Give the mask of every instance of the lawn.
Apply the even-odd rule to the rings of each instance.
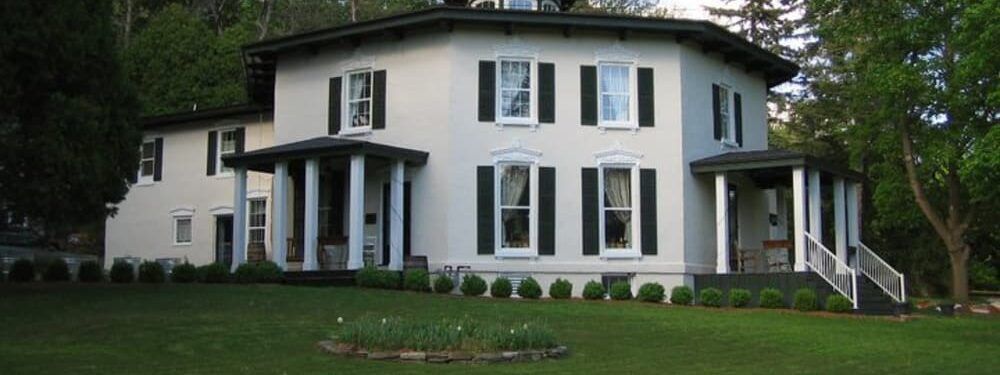
[[[902,322],[879,318],[826,317],[782,311],[745,310],[741,311],[657,306],[635,302],[529,301],[470,298],[348,288],[317,288],[270,285],[5,285],[0,285],[0,373],[9,374],[263,373],[267,374],[338,373],[423,373],[452,374],[505,373],[705,373],[709,372],[772,373],[991,373],[1000,367],[1000,319],[976,317],[940,318],[928,317]],[[335,357],[320,353],[313,344],[328,337],[340,316],[351,320],[368,314],[433,319],[467,315],[478,319],[516,322],[529,319],[545,321],[572,353],[568,359],[535,363],[484,365],[442,365],[387,363]]]

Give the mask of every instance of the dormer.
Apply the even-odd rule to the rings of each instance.
[[[530,11],[559,12],[569,9],[576,0],[449,0],[445,3],[455,6],[465,6],[480,9],[494,9]]]

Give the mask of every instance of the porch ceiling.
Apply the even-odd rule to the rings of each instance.
[[[236,167],[241,166],[253,171],[273,173],[274,162],[301,160],[313,158],[358,155],[372,156],[403,161],[410,165],[425,165],[429,154],[428,152],[365,141],[327,137],[317,137],[311,139],[264,148],[238,154],[226,155],[222,157],[223,163],[229,167]]]
[[[818,169],[829,174],[862,183],[864,176],[860,173],[813,156],[799,152],[775,149],[777,150],[763,150],[730,152],[693,161],[689,164],[693,174],[709,174],[719,172],[748,172],[752,176],[759,176],[763,180],[773,180],[790,174],[792,168],[802,166],[808,168]]]

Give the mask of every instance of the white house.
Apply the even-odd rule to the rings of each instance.
[[[250,44],[243,49],[252,105],[165,116],[147,120],[143,162],[134,186],[107,226],[107,257],[185,258],[194,263],[225,262],[233,266],[251,259],[271,259],[289,271],[354,270],[370,264],[399,271],[407,259],[426,259],[429,270],[460,269],[485,276],[534,277],[545,286],[559,277],[573,281],[577,295],[588,280],[630,280],[635,289],[643,282],[697,285],[696,276],[785,273],[818,276],[834,290],[858,301],[860,270],[895,299],[902,301],[902,279],[859,241],[858,174],[798,153],[768,149],[766,92],[797,74],[798,67],[706,21],[562,13],[572,0],[473,0],[467,7],[445,6]],[[824,226],[820,199],[829,188],[834,221]]]

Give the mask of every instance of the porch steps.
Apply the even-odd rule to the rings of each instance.
[[[858,281],[859,307],[857,312],[864,315],[895,315],[897,310],[895,300],[884,292],[876,283],[863,274],[858,274]]]
[[[350,270],[323,270],[321,271],[290,271],[284,272],[284,278],[283,283],[288,285],[311,286],[355,286],[354,275],[356,271]]]

